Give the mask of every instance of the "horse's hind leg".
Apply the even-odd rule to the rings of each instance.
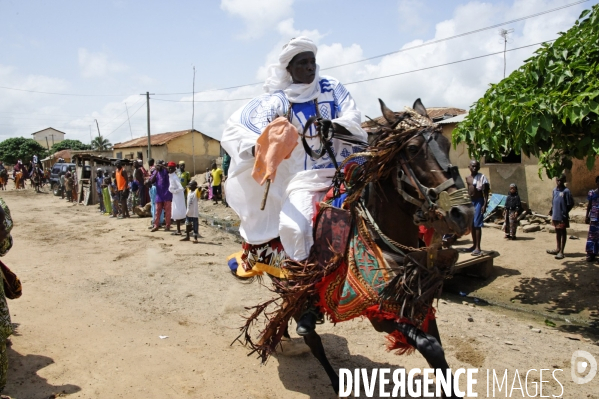
[[[320,336],[316,332],[312,332],[311,334],[304,336],[304,341],[309,347],[312,353],[320,363],[325,370],[329,378],[334,389],[335,393],[338,393],[339,385],[339,378],[336,372],[329,362],[324,350]]]
[[[404,335],[408,343],[419,351],[427,361],[430,366],[436,370],[440,370],[444,375],[449,368],[449,366],[446,360],[443,348],[442,348],[436,323],[434,320],[429,321],[429,329],[431,334],[426,333],[412,325],[404,323],[399,323],[391,321],[381,321],[379,322],[370,320],[376,330],[380,332],[392,333],[397,330]],[[460,398],[455,393],[455,389],[452,383],[452,394],[449,398]]]

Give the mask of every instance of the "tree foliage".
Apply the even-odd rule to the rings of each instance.
[[[465,142],[469,148],[470,155],[475,157],[488,156],[499,159],[511,150],[539,158],[539,176],[543,168],[549,178],[554,177],[571,168],[573,158],[587,160],[587,168],[592,169],[599,150],[599,5],[595,5],[591,10],[585,10],[571,29],[565,33],[559,32],[559,38],[552,44],[545,44],[516,71],[499,83],[491,85],[485,95],[474,104],[467,117],[454,132],[453,139],[454,144]]]
[[[90,150],[91,146],[83,143],[78,140],[66,139],[53,145],[50,150],[50,153],[53,154],[59,151],[67,149],[76,150]]]
[[[33,155],[38,155],[39,160],[43,158],[47,155],[46,149],[36,141],[29,138],[18,137],[14,138],[10,138],[0,142],[0,160],[8,164],[15,164],[20,159],[25,163],[31,162]]]
[[[112,144],[106,139],[102,137],[104,136],[98,135],[100,136],[96,137],[92,140],[92,148],[95,150],[100,151],[109,150],[112,148]]]

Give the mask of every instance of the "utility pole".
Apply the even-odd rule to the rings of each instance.
[[[53,146],[54,146],[55,142],[54,144],[54,134],[51,134]]]
[[[195,136],[194,129],[195,104],[195,66],[193,66],[193,75],[192,96],[192,133],[191,131],[192,137],[192,155],[193,171],[193,175],[197,174],[196,173],[195,158],[194,137]]]
[[[504,40],[504,80],[506,76],[506,53],[507,47],[508,35],[514,32],[514,29],[500,29],[500,35]]]
[[[48,154],[50,151],[50,149],[48,139],[46,135],[45,139],[47,144]],[[51,155],[50,153],[49,155]]]
[[[128,121],[130,129],[131,139],[133,139],[131,126],[130,123],[130,118],[129,116],[127,104],[125,102],[128,119]]]
[[[102,137],[101,136],[98,123],[96,118],[95,121],[97,128],[98,133],[98,137]]]
[[[144,95],[146,96],[147,108],[147,123],[148,145],[147,156],[148,162],[151,157],[151,143],[150,122],[150,104],[149,99],[150,101],[150,95],[154,95],[154,93],[152,93],[146,92],[145,94],[141,94],[139,95]]]

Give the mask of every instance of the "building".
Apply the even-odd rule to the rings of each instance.
[[[163,133],[151,135],[151,157],[156,160],[172,161],[177,163],[183,160],[186,164],[187,170],[194,174],[203,172],[220,156],[221,150],[219,141],[204,134],[196,130],[184,130],[182,131]],[[142,159],[147,166],[147,158],[148,141],[147,137],[141,137],[121,143],[118,143],[113,146],[113,157],[120,159]]]
[[[543,172],[540,178],[539,173],[538,157],[527,157],[522,154],[516,154],[512,151],[500,160],[480,159],[481,167],[480,171],[489,179],[492,192],[507,195],[510,183],[516,183],[521,200],[526,202],[531,209],[538,213],[547,214],[551,207],[551,194],[556,182],[546,177]],[[590,189],[596,187],[595,178],[599,173],[599,164],[596,164],[593,170],[589,171],[584,160],[573,160],[573,168],[566,172],[569,187],[573,196],[578,197],[578,201],[583,201]],[[427,108],[429,115],[434,121],[442,126],[443,135],[451,141],[453,131],[457,126],[468,115],[465,110],[454,108]],[[468,167],[471,159],[465,142],[450,148],[450,163],[459,167],[461,177],[467,177],[470,173]],[[375,129],[375,124],[369,121],[363,123],[362,127],[367,131]],[[385,118],[381,117],[375,119],[376,122],[383,123]]]
[[[54,144],[60,142],[64,140],[65,133],[51,127],[47,128],[34,133],[32,133],[33,139],[43,146],[49,150]]]
[[[523,154],[516,154],[512,151],[500,160],[486,159],[481,159],[481,172],[489,179],[492,192],[507,195],[511,183],[515,183],[518,187],[518,191],[522,201],[526,202],[531,209],[539,213],[547,214],[551,207],[551,193],[556,184],[554,180],[547,177],[544,171],[539,172],[538,158],[533,156],[528,157]],[[589,171],[586,165],[586,161],[573,159],[573,169],[566,171],[567,181],[567,186],[571,191],[573,196],[578,198],[578,202],[586,201],[586,196],[589,190],[596,187],[595,178],[599,173],[599,164]],[[466,143],[460,143],[456,148],[452,148],[450,152],[450,162],[459,167],[461,176],[466,176],[470,174],[468,167],[470,160]],[[467,114],[463,114],[453,118],[443,120],[438,122],[443,127],[443,135],[451,140],[453,131],[460,122],[464,120]]]

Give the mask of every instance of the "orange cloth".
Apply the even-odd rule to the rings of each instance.
[[[117,190],[120,191],[124,191],[127,187],[127,182],[125,178],[123,176],[123,170],[119,171],[118,168],[115,172],[117,186]]]
[[[290,158],[292,152],[297,144],[298,134],[297,130],[285,117],[278,117],[268,125],[258,139],[255,148],[255,161],[252,176],[261,186],[268,179],[274,181],[277,168],[284,159]]]

